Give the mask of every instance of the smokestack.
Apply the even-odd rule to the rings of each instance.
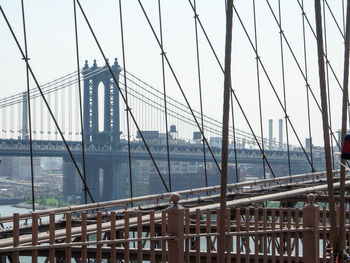
[[[283,119],[279,119],[279,143],[281,147],[283,143]]]
[[[270,148],[272,148],[273,134],[273,120],[271,119],[269,119],[269,142]]]

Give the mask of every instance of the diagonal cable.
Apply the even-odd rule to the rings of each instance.
[[[75,159],[63,134],[55,117],[44,95],[32,69],[28,61],[26,59],[25,61],[28,67],[30,73],[43,99],[51,117],[52,118],[59,133],[66,147],[70,157],[71,158],[78,173],[85,186],[86,187],[87,187],[80,170]],[[24,53],[12,28],[2,7],[0,4],[0,10],[11,33],[22,56],[23,57],[25,57],[25,53]],[[94,200],[89,190],[88,191],[89,196],[91,199],[93,203],[95,201]]]
[[[100,52],[112,77],[118,88],[119,92],[123,99],[129,113],[135,125],[144,144],[146,148],[161,180],[167,192],[169,192],[169,190],[160,171],[158,166],[155,161],[148,145],[138,124],[137,123],[135,118],[128,104],[126,104],[126,99],[113,72],[111,68],[99,42],[83,9],[79,0],[76,0],[76,1],[85,20]]]
[[[233,6],[234,10],[244,31],[249,42],[255,53],[258,58],[261,67],[272,89],[281,108],[287,116],[286,111],[280,98],[278,94],[266,69],[261,59],[257,53],[253,43],[242,20],[234,4]],[[312,164],[304,148],[296,131],[289,117],[287,119],[298,142],[308,162],[314,171],[313,165]]]
[[[84,130],[83,127],[83,117],[81,89],[81,85],[80,64],[79,51],[78,30],[77,23],[76,8],[76,4],[74,0],[73,0],[74,14],[75,37],[76,51],[77,72],[78,80],[79,100],[79,110],[80,116],[81,136],[82,155],[83,163],[83,176],[85,184],[84,187],[84,199],[86,204],[87,202],[87,190],[85,186],[86,185],[87,185],[86,171],[85,152]]]
[[[162,53],[164,53],[164,55],[165,59],[174,78],[187,105],[187,106],[191,113],[195,121],[198,128],[201,133],[206,144],[218,169],[221,174],[221,169],[207,140],[194,113],[192,108],[177,77],[171,64],[166,54],[163,49],[159,39],[155,31],[143,6],[141,2],[141,0],[137,0],[144,14],[147,21],[156,40],[160,48]]]

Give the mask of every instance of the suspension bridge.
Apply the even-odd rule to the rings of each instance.
[[[223,123],[206,113],[202,96],[202,81],[198,34],[201,32],[220,74],[225,73],[217,53],[198,13],[195,1],[188,0],[188,7],[194,17],[195,52],[199,94],[198,111],[192,104],[193,99],[187,96],[163,43],[161,1],[158,2],[159,35],[141,0],[137,2],[160,52],[162,83],[159,89],[126,70],[126,61],[123,25],[122,4],[119,0],[119,10],[122,56],[110,63],[79,0],[74,0],[74,11],[77,70],[43,84],[39,83],[28,56],[26,38],[24,47],[20,44],[2,6],[1,13],[26,65],[27,73],[27,90],[0,99],[0,113],[2,117],[0,131],[0,156],[62,157],[63,163],[63,191],[65,197],[79,192],[88,204],[44,212],[0,218],[2,224],[12,223],[11,229],[4,230],[0,242],[0,254],[16,261],[19,255],[28,255],[31,249],[33,260],[42,255],[52,262],[55,257],[65,261],[73,255],[77,261],[95,258],[99,262],[104,258],[112,260],[165,261],[183,255],[184,242],[186,261],[217,260],[219,221],[219,197],[221,169]],[[284,28],[281,1],[266,1],[264,11],[277,30],[278,67],[271,72],[263,56],[264,44],[258,37],[257,6],[252,0],[249,15],[250,22],[245,23],[240,4],[234,4],[232,10],[235,16],[235,28],[239,28],[241,36],[254,59],[248,74],[244,73],[247,82],[251,85],[251,71],[256,76],[254,83],[257,99],[253,106],[241,103],[239,88],[247,85],[234,83],[226,97],[230,99],[230,111],[228,152],[227,241],[230,245],[225,248],[228,259],[235,257],[238,262],[269,262],[300,261],[299,246],[303,246],[303,256],[310,250],[319,250],[325,263],[331,256],[328,250],[330,231],[327,224],[328,216],[325,205],[321,213],[314,204],[314,195],[305,195],[316,191],[318,199],[328,200],[324,149],[314,145],[313,124],[322,117],[320,98],[316,95],[317,79],[309,65],[314,58],[311,49],[316,46],[316,28],[306,10],[310,6],[299,0],[295,0],[295,9],[300,11],[299,45],[295,47],[295,39],[291,40]],[[344,87],[340,84],[339,61],[330,59],[327,44],[339,39],[342,49],[345,38],[345,2],[336,7],[323,0],[322,5],[325,49],[321,55],[325,60],[328,97],[329,123],[325,124],[331,139],[332,165],[336,191],[340,188],[335,152],[340,150],[341,138],[337,136],[332,119],[334,115],[331,93],[337,98]],[[77,16],[79,10],[103,59],[99,66],[96,60],[80,65]],[[302,118],[293,118],[286,87],[303,85],[303,93],[298,92],[296,107],[301,109],[304,120],[302,137],[295,124]],[[273,137],[273,120],[263,114],[267,104],[280,113],[278,140]],[[169,76],[175,83],[169,86],[178,88],[181,99],[170,96],[166,86]],[[242,172],[244,165],[255,166],[254,174],[257,179],[251,182]],[[259,208],[271,201],[280,201],[285,208],[273,209]],[[309,203],[301,215],[294,200],[302,200]],[[263,100],[263,93],[267,90],[276,103]],[[38,217],[49,216],[50,222],[38,225]],[[264,125],[269,118],[269,137],[264,136]],[[322,248],[313,241],[317,235],[322,237]],[[201,239],[206,240],[206,253],[201,252]],[[166,208],[169,197],[173,205],[167,212],[159,210]],[[32,170],[32,192],[34,201],[35,184]],[[29,75],[33,80],[35,88],[29,88]],[[23,29],[25,33],[24,7],[22,1]],[[237,75],[248,69],[243,65],[237,71]],[[88,241],[88,237],[96,234],[96,241]],[[240,208],[244,206],[254,206],[254,210]],[[60,214],[65,215],[58,222],[55,217]],[[321,216],[323,221],[309,221]],[[179,206],[179,199],[181,204],[189,208],[184,210]],[[164,229],[168,213],[168,230]],[[164,254],[168,242],[168,259]],[[326,34],[332,35],[332,41],[327,40]],[[77,213],[72,226],[72,213]],[[342,19],[334,13],[342,11]],[[180,190],[180,195],[168,193]],[[129,232],[138,235],[130,239]],[[350,182],[346,175],[346,188]],[[251,108],[255,109],[255,113],[248,113]],[[288,71],[292,74],[288,83]],[[275,76],[281,83],[276,84]]]

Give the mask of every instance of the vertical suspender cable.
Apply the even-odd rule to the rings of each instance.
[[[51,138],[50,139],[51,129],[51,123],[50,114],[48,114],[47,117],[47,124],[48,122],[47,129],[47,135],[48,133],[47,139],[50,140]],[[49,106],[51,103],[51,99],[52,95],[51,91],[50,93],[48,93],[47,99]]]
[[[343,91],[342,114],[342,124],[341,139],[342,145],[346,134],[347,126],[347,117],[348,95],[349,71],[349,59],[350,37],[350,1],[348,0],[347,3],[346,27],[345,40],[344,63],[343,84]],[[341,169],[340,176],[340,212],[339,229],[338,233],[339,233],[339,251],[345,251],[344,243],[345,245],[345,234],[346,232],[344,228],[345,226],[345,206],[344,202],[345,188],[345,161],[343,158],[341,161],[342,164],[340,168]],[[344,253],[339,253],[342,255]]]
[[[32,110],[32,114],[33,118],[32,119],[32,139],[35,140],[36,138],[36,115],[37,109],[36,111],[37,104],[36,106],[36,101],[32,96],[31,100],[32,100],[31,104]]]
[[[228,155],[228,141],[229,119],[230,96],[231,84],[231,62],[232,40],[233,0],[227,0],[226,11],[226,28],[225,51],[225,73],[224,80],[223,117],[222,140],[222,150],[221,171],[220,206],[220,213],[218,245],[218,262],[225,262],[225,241],[226,237],[225,233],[226,227],[225,228],[226,215],[226,203],[227,181]]]
[[[72,139],[72,133],[73,135],[72,126],[72,116],[73,112],[72,107],[73,107],[72,94],[72,90],[74,86],[72,85],[67,88],[69,88],[68,92],[68,107],[69,105],[68,114],[68,119],[69,117],[68,124],[68,133],[70,137],[71,141]],[[79,83],[79,80],[78,81]]]
[[[54,97],[55,109],[54,115],[55,113],[57,120],[58,121],[59,121],[58,106],[58,96],[56,92],[52,93]],[[55,139],[57,142],[58,138],[58,130],[56,126],[55,128]]]
[[[119,6],[120,20],[121,34],[122,46],[123,62],[124,76],[125,96],[125,102],[127,109],[129,109],[127,85],[126,76],[125,54],[124,42],[123,21],[121,0],[119,0]],[[130,134],[129,114],[129,110],[126,110],[126,117],[128,144],[128,149],[129,167],[129,171],[130,191],[130,197],[133,198],[133,194],[132,173],[132,164],[131,155]]]
[[[28,61],[29,60],[25,60],[26,65],[27,63],[28,69],[39,92],[41,97],[44,101],[46,106],[53,121],[67,150],[70,157],[73,162],[76,169],[79,174],[80,177],[83,181],[83,178],[77,163],[71,150],[61,130],[53,112],[47,100],[46,99],[38,81]],[[25,53],[19,43],[17,36],[16,36],[10,23],[1,5],[0,6],[0,11],[12,36],[19,51],[23,58],[24,56],[25,58]],[[92,200],[94,199],[89,191],[89,195]],[[78,1],[80,0],[75,0]]]
[[[315,0],[315,12],[317,37],[318,61],[320,85],[320,89],[321,99],[323,127],[324,145],[326,165],[328,190],[329,200],[330,222],[331,229],[330,234],[330,248],[332,249],[337,241],[335,240],[336,236],[335,237],[337,227],[335,217],[335,206],[333,184],[333,178],[331,157],[330,150],[329,132],[328,125],[328,114],[326,86],[325,74],[324,63],[324,57],[322,28],[322,24],[321,5],[320,0]]]
[[[30,97],[30,93],[29,74],[28,63],[27,63],[26,64],[26,73],[27,93],[28,110],[29,124],[29,130],[30,148],[30,152],[31,172],[31,183],[32,203],[32,210],[35,211],[35,202],[34,181],[34,167],[33,160],[32,129],[31,116]],[[28,62],[28,52],[27,43],[26,28],[25,17],[24,4],[24,0],[21,0],[22,13],[23,31],[24,35],[25,53],[25,57],[23,58],[26,62]],[[24,115],[23,118],[25,117]]]
[[[329,123],[329,124],[331,135],[330,141],[331,145],[331,149],[332,165],[334,168],[334,153],[332,127],[332,119],[331,108],[331,104],[330,95],[331,97],[329,86],[329,65],[328,54],[327,35],[326,17],[325,10],[325,0],[323,0],[323,9],[322,7],[323,12],[324,38],[324,51],[326,58],[326,83],[327,87],[328,103]]]
[[[260,74],[259,65],[258,48],[257,30],[256,15],[256,9],[255,0],[253,0],[253,6],[254,26],[255,45],[256,53],[256,68],[257,84],[258,92],[259,108],[260,128],[261,144],[262,152],[263,174],[263,178],[266,179],[266,169],[265,156],[264,151],[265,153],[264,144],[263,121],[262,112],[261,88],[260,83]]]
[[[83,167],[83,171],[84,191],[84,197],[85,205],[87,202],[87,194],[88,188],[87,183],[86,172],[85,151],[84,131],[83,126],[83,115],[82,106],[81,85],[81,79],[79,51],[78,31],[77,22],[76,2],[73,0],[74,14],[75,35],[76,55],[77,66],[78,84],[79,106],[80,118],[81,138],[82,151]]]
[[[342,0],[342,13],[343,27],[343,32],[344,36],[346,33],[346,29],[345,24],[346,26],[345,15],[345,11],[344,0]]]
[[[39,137],[43,140],[44,139],[43,136],[44,129],[43,124],[44,126],[43,122],[44,124],[43,119],[43,100],[40,100],[40,105],[39,109],[40,113],[40,132],[41,136]]]
[[[303,39],[304,59],[304,66],[305,74],[306,90],[307,106],[308,124],[308,128],[310,144],[310,157],[312,165],[313,165],[313,152],[312,137],[311,122],[310,105],[309,90],[310,86],[308,80],[307,52],[306,41],[305,21],[304,2],[304,0],[302,0],[302,19],[303,35]]]
[[[283,47],[283,39],[282,35],[283,31],[282,30],[281,11],[281,7],[280,0],[278,0],[279,18],[280,32],[280,45],[281,63],[282,83],[283,88],[283,92],[285,115],[285,119],[286,137],[287,147],[288,163],[288,167],[290,177],[292,173],[291,169],[290,156],[289,136],[288,127],[288,119],[289,117],[287,113],[287,107],[285,78],[284,56]]]
[[[162,51],[161,55],[162,61],[162,70],[163,90],[164,101],[165,119],[166,133],[167,153],[168,170],[169,190],[172,191],[171,176],[170,156],[169,143],[168,119],[167,102],[166,90],[165,73],[165,69],[164,52]],[[158,12],[159,16],[160,34],[160,38],[161,50],[163,50],[164,50],[163,45],[163,35],[162,24],[161,5],[160,0],[158,0]]]
[[[233,137],[233,144],[235,159],[235,163],[236,183],[238,183],[240,178],[239,177],[238,163],[237,156],[237,148],[236,139],[235,122],[234,114],[233,103],[233,96],[232,92],[230,92],[231,106],[232,121]]]
[[[62,117],[62,128],[64,135],[66,131],[66,126],[65,109],[65,103],[66,97],[65,99],[66,94],[65,89],[67,88],[63,87],[61,90],[61,101],[62,105],[60,105],[61,107],[62,113],[61,111]],[[68,83],[67,86],[69,85]]]
[[[202,93],[201,80],[200,61],[199,49],[198,36],[197,15],[198,17],[196,10],[196,0],[194,0],[194,9],[195,29],[196,46],[197,62],[198,81],[199,89],[200,106],[201,120],[201,126],[203,134],[204,134],[204,129],[203,110]],[[206,155],[206,149],[204,139],[202,139],[203,149],[204,166],[205,178],[205,185],[207,188],[208,184],[207,172]]]

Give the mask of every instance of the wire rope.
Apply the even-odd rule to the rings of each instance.
[[[162,51],[161,55],[162,67],[162,71],[163,91],[163,95],[165,116],[166,136],[167,154],[168,174],[169,186],[170,192],[172,188],[171,181],[171,167],[170,158],[169,143],[169,139],[168,114],[167,103],[166,86],[165,67],[164,54]],[[162,1],[158,0],[158,12],[159,20],[160,34],[161,48],[163,51],[164,47],[163,38],[162,19],[161,6],[161,2]]]
[[[27,96],[28,109],[29,125],[29,132],[30,152],[31,174],[31,182],[32,204],[32,210],[35,211],[35,199],[34,178],[34,166],[33,157],[32,126],[31,111],[30,92],[29,75],[28,64],[26,64],[26,74]],[[29,59],[28,56],[27,35],[26,28],[25,11],[24,4],[24,0],[21,0],[22,17],[23,29],[24,39],[25,53],[23,58],[27,63]],[[27,116],[23,116],[24,119]]]
[[[39,90],[42,97],[49,112],[51,117],[54,122],[55,126],[58,130],[63,142],[65,145],[70,157],[72,160],[76,169],[78,172],[82,180],[83,180],[82,175],[75,159],[64,136],[54,115],[41,89],[38,81],[27,59],[25,61],[28,67],[30,73],[36,85]],[[6,23],[17,46],[20,53],[21,53],[22,57],[25,57],[25,54],[21,46],[18,41],[18,39],[15,34],[9,21],[1,5],[0,6],[0,11]],[[89,191],[90,198],[93,200],[91,193]]]
[[[122,93],[117,80],[110,66],[99,42],[93,30],[84,10],[81,5],[80,1],[76,0],[76,1],[85,20],[93,37],[98,48],[102,56],[111,75],[118,88],[119,92],[121,95],[124,102],[125,104],[126,102],[125,97],[123,93]],[[126,105],[130,115],[136,127],[149,155],[160,178],[166,191],[169,192],[169,190],[166,184],[157,164],[154,159],[149,147],[137,122],[130,108]]]
[[[201,127],[204,135],[205,129],[204,131],[203,111],[202,87],[201,80],[200,56],[199,49],[198,27],[196,16],[198,16],[196,10],[196,0],[194,0],[193,5],[194,3],[194,8],[195,12],[194,12],[195,32],[196,51],[197,65],[197,69],[198,85],[199,93],[200,107],[200,111]],[[204,165],[205,181],[205,185],[207,188],[208,184],[207,165],[207,163],[205,142],[202,138],[203,149],[203,161]]]
[[[303,44],[304,64],[305,79],[306,89],[306,98],[307,108],[308,124],[309,142],[310,154],[310,158],[313,165],[313,150],[312,137],[311,120],[310,101],[309,94],[309,90],[310,88],[308,78],[308,72],[307,53],[306,39],[305,20],[305,13],[303,10],[302,15],[302,22],[303,40]],[[302,5],[304,8],[304,0],[302,0]]]
[[[87,183],[86,168],[85,148],[85,144],[83,122],[82,96],[80,95],[82,94],[81,83],[80,59],[79,50],[79,45],[78,30],[77,19],[76,4],[75,0],[73,0],[74,16],[75,39],[76,58],[77,68],[77,74],[79,102],[80,127],[81,133],[82,158],[83,166],[84,193],[84,197],[85,205],[88,201],[87,197],[88,187]]]
[[[263,121],[262,112],[262,102],[261,93],[260,76],[259,63],[257,55],[255,59],[256,61],[256,70],[257,84],[258,98],[259,112],[260,128],[261,144],[263,154],[265,152],[264,145]],[[252,1],[253,5],[253,9],[254,27],[254,41],[255,47],[258,54],[258,38],[257,33],[256,12],[256,7],[255,0]],[[266,179],[266,167],[265,158],[262,158],[263,172],[263,178]]]
[[[130,197],[133,198],[133,190],[132,169],[131,149],[130,142],[130,131],[129,114],[129,110],[125,110],[126,116],[127,135],[128,147],[128,152],[129,172],[130,192]],[[121,0],[119,0],[119,13],[120,21],[121,39],[122,47],[123,67],[125,71],[126,69],[125,52],[124,39],[123,20],[122,9],[122,5]],[[126,74],[124,74],[124,80],[125,86],[124,84],[125,90],[125,104],[127,108],[129,107],[128,98],[128,91],[126,79]]]

